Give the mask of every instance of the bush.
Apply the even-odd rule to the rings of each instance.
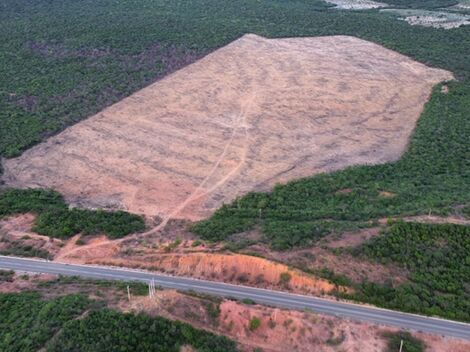
[[[425,348],[424,343],[420,340],[414,337],[408,332],[400,331],[401,332],[393,333],[387,332],[382,335],[388,339],[387,348],[387,352],[396,352],[400,350],[401,341],[403,341],[402,352],[424,352]]]
[[[0,350],[5,352],[22,351],[35,351],[43,349],[52,352],[76,351],[87,352],[135,351],[176,352],[180,351],[180,346],[189,345],[202,352],[236,352],[236,346],[234,342],[224,337],[202,330],[196,329],[187,324],[158,317],[152,317],[142,314],[126,314],[95,306],[93,302],[79,295],[69,295],[50,300],[42,300],[37,293],[24,293],[20,294],[0,294],[0,327]],[[88,314],[77,320],[86,310]]]
[[[288,272],[284,272],[280,274],[280,278],[279,283],[283,286],[288,286],[290,281],[292,277],[290,273]]]
[[[0,217],[17,213],[33,212],[37,214],[33,230],[40,234],[63,239],[68,238],[78,233],[85,235],[90,235],[104,233],[111,238],[120,238],[130,233],[137,232],[144,230],[145,224],[142,217],[122,211],[113,211],[77,209],[78,208],[69,209],[60,194],[52,190],[34,189],[29,189],[25,190],[9,190],[0,194]]]
[[[12,282],[14,277],[14,271],[10,270],[0,270],[0,282]]]
[[[258,317],[254,317],[250,320],[249,325],[249,329],[250,331],[254,331],[260,327],[261,325],[261,321]]]
[[[439,316],[457,320],[470,321],[470,293],[468,284],[470,280],[470,226],[447,224],[429,224],[404,222],[400,221],[394,224],[379,236],[373,238],[356,250],[354,254],[381,263],[393,263],[409,270],[408,282],[395,287],[391,286],[365,282],[355,288],[356,293],[349,297],[388,308]]]

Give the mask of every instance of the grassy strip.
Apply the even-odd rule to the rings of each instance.
[[[145,227],[144,221],[142,217],[122,211],[111,212],[100,210],[70,209],[64,201],[61,195],[55,191],[38,189],[28,189],[26,190],[10,190],[0,194],[0,217],[18,213],[32,212],[37,214],[33,231],[48,236],[60,238],[68,238],[78,233],[86,235],[105,233],[109,238],[119,238],[131,233],[142,231]]]
[[[42,300],[37,293],[23,293],[19,294],[0,294],[0,350],[5,352],[14,351],[36,351],[42,348],[49,352],[60,351],[102,352],[109,351],[152,351],[179,352],[182,345],[190,345],[198,351],[225,352],[236,351],[236,344],[227,338],[194,328],[187,324],[158,317],[153,318],[142,314],[137,315],[126,314],[100,307],[95,303],[79,295],[69,295],[50,300]]]
[[[146,283],[138,282],[130,282],[109,280],[95,279],[88,279],[77,276],[64,276],[60,275],[55,279],[47,281],[40,281],[38,284],[38,288],[48,288],[60,285],[78,284],[83,285],[95,286],[103,288],[113,288],[123,292],[127,294],[127,288],[128,286],[133,295],[144,296],[148,294],[148,286]]]

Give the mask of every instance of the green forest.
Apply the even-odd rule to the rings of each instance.
[[[18,190],[13,189],[0,193],[0,219],[5,216],[14,214],[31,212],[37,215],[34,226],[32,230],[40,234],[58,238],[66,239],[78,233],[85,235],[99,234],[104,233],[111,238],[119,238],[131,233],[138,232],[144,230],[145,224],[142,217],[122,211],[86,210],[88,209],[69,208],[60,194],[51,190],[36,189]]]
[[[224,240],[232,234],[259,226],[265,235],[265,239],[273,248],[282,249],[310,245],[325,234],[357,228],[380,217],[432,213],[445,214],[453,212],[455,206],[470,204],[469,149],[470,122],[467,116],[470,109],[470,25],[446,30],[409,25],[377,10],[357,11],[340,11],[319,0],[265,0],[261,1],[233,0],[166,1],[162,0],[96,1],[21,0],[13,2],[0,0],[0,28],[2,32],[0,62],[0,156],[13,157],[35,144],[113,103],[171,72],[234,40],[247,32],[269,37],[312,36],[345,34],[372,41],[402,53],[428,65],[451,70],[459,80],[449,84],[449,93],[443,93],[437,86],[420,120],[408,151],[400,161],[383,165],[356,167],[326,175],[320,175],[278,186],[270,193],[249,194],[221,208],[213,217],[194,226],[195,233],[208,240]],[[66,237],[84,227],[86,232],[93,233],[96,222],[105,227],[102,215],[77,210],[52,216],[50,211],[37,221],[37,230],[56,236]],[[390,5],[428,8],[454,5],[454,1],[444,0],[389,1]],[[111,235],[116,237],[126,233],[113,227]],[[128,216],[119,212],[114,221],[122,225],[119,218]],[[61,219],[57,226],[48,224],[55,217]],[[337,191],[349,187],[352,193],[344,194]],[[383,191],[393,193],[393,197],[381,197]]]
[[[39,293],[27,293],[0,294],[0,350],[6,352],[20,351],[25,352],[43,350],[53,352],[64,352],[68,351],[85,352],[113,352],[117,351],[154,352],[179,352],[181,346],[190,345],[197,351],[206,352],[229,352],[237,350],[235,343],[227,338],[202,330],[198,330],[187,324],[158,317],[152,317],[142,314],[137,315],[121,313],[104,307],[100,304],[81,295],[68,295],[48,300],[42,299]]]
[[[397,286],[390,284],[383,285],[367,282],[353,286],[356,292],[352,294],[346,294],[342,296],[388,308],[411,312],[444,317],[463,321],[470,322],[470,227],[461,225],[410,223],[398,221],[385,230],[380,236],[373,238],[359,247],[353,250],[353,255],[384,264],[392,263],[405,268],[408,273],[407,282]]]

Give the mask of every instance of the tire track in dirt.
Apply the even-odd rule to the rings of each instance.
[[[245,163],[248,150],[248,125],[246,117],[256,98],[256,93],[252,93],[246,100],[237,118],[235,126],[233,126],[231,135],[221,154],[206,177],[204,179],[193,192],[168,215],[163,218],[162,222],[152,229],[140,235],[143,236],[150,235],[163,229],[167,225],[168,221],[175,217],[192,202],[197,200],[213,192],[218,188],[225,184],[234,174],[236,174]],[[234,140],[237,133],[242,128],[244,132],[243,143],[243,147],[238,164],[227,173],[217,182],[211,187],[205,190],[204,189],[206,184],[215,173],[225,158]]]

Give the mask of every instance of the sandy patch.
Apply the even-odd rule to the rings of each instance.
[[[470,10],[470,0],[461,0],[458,4],[450,8],[456,9],[469,10]]]
[[[433,85],[440,81],[452,79],[451,73],[426,66],[378,45],[352,37],[338,36],[307,38],[268,39],[253,35],[246,35],[223,48],[155,83],[24,153],[21,157],[4,161],[4,179],[7,185],[18,187],[40,187],[53,188],[63,193],[69,202],[91,207],[120,208],[152,216],[199,219],[207,216],[224,203],[253,190],[267,190],[277,183],[338,169],[355,164],[374,164],[398,159],[403,152]]]
[[[451,29],[470,24],[470,16],[463,14],[441,11],[432,11],[417,9],[386,9],[381,11],[383,12],[392,13],[402,17],[398,18],[407,22],[411,25],[416,25],[428,27],[432,27],[446,29]]]
[[[386,4],[369,0],[326,0],[326,2],[336,5],[335,7],[341,9],[352,10],[356,10],[371,9],[385,7],[390,6]]]

